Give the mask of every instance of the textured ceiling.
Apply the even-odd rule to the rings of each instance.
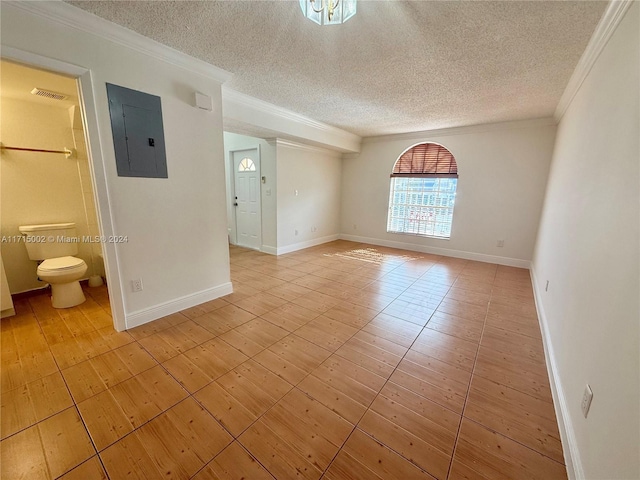
[[[362,136],[380,135],[548,116],[552,115],[563,91],[606,6],[606,2],[594,1],[367,1],[359,0],[357,15],[343,25],[321,27],[304,18],[296,1],[228,1],[73,1],[69,3],[233,73],[233,78],[225,85],[235,90]]]

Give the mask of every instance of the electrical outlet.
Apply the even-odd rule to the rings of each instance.
[[[546,283],[545,288],[545,292],[547,292],[549,287],[549,280],[547,280]]]
[[[587,418],[587,417],[593,397],[593,393],[590,386],[587,384],[584,391],[581,406],[582,411],[585,418]]]
[[[295,236],[297,236],[299,232],[298,231],[296,228],[294,231]]]
[[[140,277],[139,279],[133,280],[131,281],[132,291],[135,292],[139,292],[143,290],[143,285],[142,280]]]
[[[311,232],[313,233],[317,232],[317,227],[313,226],[311,228]]]
[[[297,196],[299,195],[299,192],[296,188],[294,191],[294,195]]]
[[[498,239],[497,242],[497,247],[504,247],[504,240],[500,239]]]

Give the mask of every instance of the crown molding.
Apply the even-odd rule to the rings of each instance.
[[[275,142],[278,147],[285,147],[292,148],[315,153],[319,153],[327,155],[336,158],[342,158],[342,153],[332,150],[320,147],[304,144],[280,138],[276,138]]]
[[[544,127],[557,125],[556,120],[552,117],[494,123],[472,125],[405,133],[369,137],[363,138],[363,143],[372,143],[384,141],[409,140],[422,140],[435,137],[480,133],[492,131],[512,129]]]
[[[554,114],[554,117],[558,123],[563,116],[603,50],[629,8],[633,4],[635,0],[612,0],[608,5],[606,10],[593,33],[561,97]]]
[[[333,126],[317,121],[305,116],[286,109],[239,92],[223,85],[222,92],[223,101],[232,104],[238,104],[279,118],[285,120],[297,123],[340,138],[347,142],[352,142],[359,143],[362,139],[357,135]]]
[[[164,62],[223,83],[232,77],[231,73],[148,38],[133,31],[59,0],[43,2],[21,1],[2,1],[2,9],[8,4],[24,11],[58,23],[70,28],[77,29],[131,49]]]

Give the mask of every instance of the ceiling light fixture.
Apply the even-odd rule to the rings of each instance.
[[[319,25],[327,25],[340,24],[345,22],[355,15],[356,11],[356,0],[299,0],[301,9],[303,13],[306,17]]]

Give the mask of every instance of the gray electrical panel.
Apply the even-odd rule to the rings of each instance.
[[[160,97],[107,83],[107,89],[118,176],[157,178],[168,178]]]

